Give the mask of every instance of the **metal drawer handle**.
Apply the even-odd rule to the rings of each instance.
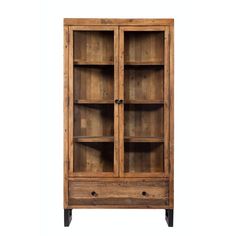
[[[95,191],[92,191],[91,194],[94,198],[95,197],[98,195]]]
[[[147,196],[148,195],[146,191],[143,191],[142,194],[143,196]]]

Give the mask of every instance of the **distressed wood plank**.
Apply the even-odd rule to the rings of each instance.
[[[119,159],[120,159],[119,154],[120,150],[119,149],[119,105],[115,103],[114,104],[114,174],[115,176],[119,176],[119,168],[120,164]],[[114,27],[114,96],[115,100],[119,98],[119,30],[117,26],[115,29]]]
[[[69,85],[68,84],[68,79],[69,75],[68,68],[69,47],[68,43],[68,38],[69,34],[68,29],[69,28],[68,26],[64,26],[64,208],[65,210],[68,206],[68,176],[69,160],[68,137],[68,133],[69,129],[68,124],[69,120],[68,115],[69,115],[68,106],[68,101],[69,97],[68,90]]]
[[[92,18],[64,18],[64,25],[144,25],[142,26],[151,25],[172,25],[174,21],[173,19],[140,19],[116,19],[108,18],[104,19]]]
[[[150,181],[146,182],[136,181],[128,182],[130,181],[121,181],[117,182],[105,181],[98,181],[100,182],[90,180],[90,182],[86,181],[85,182],[81,181],[79,182],[73,181],[69,183],[69,198],[70,204],[83,204],[87,205],[96,204],[94,205],[101,204],[116,205],[141,204],[146,205],[151,203],[158,205],[168,205],[168,181]]]
[[[170,163],[169,167],[170,171],[169,188],[170,195],[169,196],[169,204],[173,209],[174,207],[174,26],[170,26],[170,136],[169,155]]]
[[[169,27],[166,27],[165,29],[164,54],[165,67],[164,72],[164,99],[166,102],[164,106],[164,170],[166,175],[170,174],[169,173],[169,111],[169,96],[170,98],[169,91],[170,87],[169,86],[169,82],[170,78],[169,73],[169,54],[170,56],[169,49]]]

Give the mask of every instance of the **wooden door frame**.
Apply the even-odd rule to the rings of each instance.
[[[74,107],[73,97],[74,99],[73,92],[73,64],[74,66],[73,57],[73,31],[114,31],[114,100],[118,99],[118,26],[100,26],[64,26],[69,28],[67,28],[68,39],[66,44],[68,44],[65,52],[68,56],[68,62],[67,67],[65,64],[65,70],[68,74],[65,84],[68,88],[67,97],[68,106],[65,111],[68,115],[67,114],[68,124],[68,131],[65,138],[65,140],[67,136],[68,142],[67,146],[68,152],[68,158],[65,162],[68,169],[67,172],[68,177],[118,177],[119,162],[118,159],[118,116],[119,118],[118,109],[118,104],[114,103],[114,168],[113,173],[100,172],[94,173],[96,172],[76,172],[78,173],[73,172],[73,147],[74,143],[73,136],[73,118],[74,110],[73,105]]]
[[[69,95],[68,91],[69,85],[68,86],[69,78],[69,72],[68,74],[69,65],[68,61],[69,57],[68,42],[69,44],[68,38],[69,34],[68,29],[69,31],[69,26],[64,26],[64,99],[63,103],[64,109],[64,130],[63,128],[64,134],[64,182],[64,209],[68,209],[68,173],[69,167],[68,163],[69,159],[68,153],[69,154],[68,146],[69,136],[68,138],[69,124],[69,112],[68,107],[69,109],[68,103]]]
[[[120,104],[119,109],[119,154],[120,165],[119,172],[119,177],[147,177],[145,178],[153,177],[151,178],[158,177],[170,177],[169,169],[169,165],[170,155],[169,156],[170,139],[169,135],[170,129],[170,124],[169,120],[170,112],[170,67],[170,62],[169,53],[170,51],[169,26],[163,26],[120,26],[119,29],[119,99],[124,100],[124,31],[164,31],[164,172],[158,173],[125,173],[124,170],[124,103]]]

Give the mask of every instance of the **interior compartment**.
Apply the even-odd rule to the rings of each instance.
[[[80,105],[76,104],[78,105],[74,105],[74,136],[114,136],[114,105],[112,104],[94,104]]]
[[[141,63],[147,64],[151,63],[152,64],[163,64],[164,62],[164,31],[126,31],[124,34],[124,58],[125,64],[134,64],[138,63],[143,64]]]
[[[74,69],[74,96],[75,100],[113,100],[114,94],[114,70],[113,66],[76,66]]]
[[[124,121],[124,135],[127,136],[148,137],[163,137],[164,135],[164,112],[163,105],[153,104],[148,104],[143,105],[139,104],[125,104]]]
[[[125,101],[130,100],[163,100],[164,98],[163,92],[164,88],[163,82],[164,80],[164,70],[163,66],[127,66],[125,67],[124,76],[124,80],[125,84],[124,88],[125,92]]]
[[[145,173],[154,172],[163,172],[164,170],[164,144],[162,143],[125,143],[124,150],[124,170],[126,173],[139,172],[147,172]]]
[[[114,160],[114,143],[74,143],[74,147],[73,170],[75,172],[113,172]]]
[[[114,62],[114,32],[112,31],[75,31],[74,34],[74,45],[73,43],[74,51],[74,60],[76,60],[78,64],[91,63],[91,64],[96,63],[94,64],[101,63],[107,63],[109,64]]]

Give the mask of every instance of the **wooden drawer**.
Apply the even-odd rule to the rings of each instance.
[[[138,180],[131,180],[127,181],[123,180],[101,180],[103,181],[90,180],[84,181],[86,180],[77,181],[79,180],[70,180],[69,183],[69,205],[134,205],[142,205],[147,207],[152,205],[159,206],[164,206],[168,205],[168,180],[150,180],[146,181]]]

